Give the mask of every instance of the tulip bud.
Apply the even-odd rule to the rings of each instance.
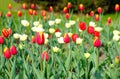
[[[36,40],[37,44],[42,45],[44,44],[45,40],[43,32],[39,32],[41,33],[37,32],[36,35]]]
[[[8,9],[12,9],[12,5],[10,4],[8,4]]]
[[[49,8],[50,13],[51,12],[53,12],[53,7],[51,5]]]
[[[3,44],[4,43],[4,39],[1,35],[0,37],[0,44]]]
[[[97,10],[100,15],[102,12],[102,8],[100,7],[99,6]]]
[[[70,16],[69,13],[66,13],[65,15],[66,19],[69,19]]]
[[[35,9],[35,4],[31,4],[31,9]]]
[[[87,32],[90,34],[94,34],[94,27],[90,26],[88,26]]]
[[[17,53],[17,48],[13,45],[10,49],[10,53],[13,55],[16,55]]]
[[[34,43],[36,43],[36,39],[33,35],[31,38],[31,42]]]
[[[67,33],[65,34],[63,39],[65,43],[69,43],[70,42],[70,38],[68,34]]]
[[[90,54],[88,53],[84,53],[84,56],[87,60],[90,56]]]
[[[111,17],[108,17],[107,22],[109,25],[112,21]]]
[[[24,2],[22,5],[22,8],[26,10],[27,8],[26,4]]]
[[[79,10],[82,11],[84,10],[84,5],[82,4],[79,5]]]
[[[9,11],[10,12],[7,12],[6,16],[9,17],[13,16],[11,15],[13,14]]]
[[[75,40],[79,37],[78,34],[72,34],[72,41],[75,42],[77,41]]]
[[[22,16],[22,12],[20,11],[18,11],[18,16],[21,17]]]
[[[86,28],[86,26],[85,22],[80,22],[79,25],[80,30],[85,30]]]
[[[46,16],[46,11],[44,9],[41,13],[43,17]]]
[[[68,11],[67,7],[64,7],[63,11],[64,13],[68,13]]]
[[[3,28],[2,31],[2,35],[6,38],[10,36],[11,32],[9,29],[7,29]]]
[[[119,62],[119,58],[118,54],[115,58],[115,63],[118,64]]]
[[[49,60],[49,56],[47,52],[45,51],[44,51],[41,56],[42,60],[46,59],[44,60],[48,61]]]
[[[28,12],[30,15],[33,15],[33,10],[31,9],[29,9]]]
[[[115,7],[115,11],[118,12],[120,8],[119,4],[116,4]]]
[[[91,17],[95,16],[94,15],[94,11],[91,11],[90,14]]]
[[[60,50],[61,49],[55,46],[54,48],[53,46],[53,52],[59,52]]]
[[[33,10],[33,14],[34,16],[38,14],[37,13],[36,10]]]
[[[72,8],[72,6],[71,2],[68,2],[67,7],[68,9]]]
[[[94,39],[94,47],[100,47],[101,46],[101,42],[99,38],[95,38],[97,39]]]
[[[96,14],[94,19],[97,21],[99,21],[99,16],[100,15]]]
[[[11,55],[10,51],[6,46],[4,49],[4,57],[8,59],[12,56]]]

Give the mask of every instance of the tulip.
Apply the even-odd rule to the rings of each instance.
[[[59,52],[60,51],[60,47],[59,49],[56,45],[54,48],[53,46],[53,52]]]
[[[11,15],[13,14],[9,11],[10,12],[7,12],[6,16],[9,17],[13,16]]]
[[[102,12],[102,8],[100,7],[99,6],[97,10],[100,15]]]
[[[69,23],[71,26],[75,24],[77,22],[73,20],[70,20]]]
[[[69,43],[70,42],[70,38],[68,34],[66,32],[63,38],[63,39],[65,43]]]
[[[62,36],[61,35],[61,32],[55,32],[55,36],[58,37]]]
[[[35,36],[32,36],[31,38],[31,42],[34,43],[36,43],[36,39]]]
[[[54,26],[55,22],[56,21],[51,20],[48,22],[49,26]]]
[[[95,22],[91,21],[90,23],[89,21],[89,26],[95,27],[96,26]]]
[[[68,11],[67,7],[64,7],[63,11],[64,13],[68,13]]]
[[[17,53],[17,48],[13,45],[12,47],[11,45],[10,52],[12,55],[16,55]]]
[[[67,7],[68,9],[72,8],[72,6],[71,2],[68,2]]]
[[[119,4],[116,4],[115,6],[115,10],[117,13],[120,9],[120,8]]]
[[[120,37],[119,35],[114,35],[113,38],[114,41],[119,41]]]
[[[12,5],[10,4],[8,4],[8,9],[12,9]]]
[[[46,15],[46,11],[44,9],[41,13],[44,18]]]
[[[22,8],[26,10],[27,8],[27,6],[24,2],[22,5]]]
[[[48,44],[48,40],[49,39],[45,38],[45,44]]]
[[[72,34],[72,41],[75,42],[77,41],[75,40],[79,37],[78,34]]]
[[[4,39],[1,35],[0,37],[0,44],[3,44],[4,43]]]
[[[78,37],[77,39],[76,37],[76,44],[81,44],[83,40],[84,39],[82,39]]]
[[[58,29],[55,29],[55,32],[61,32],[60,29],[56,28]]]
[[[94,15],[94,11],[91,11],[90,14],[91,17],[95,16]]]
[[[100,37],[100,32],[96,31],[94,31],[94,36],[99,37]]]
[[[65,38],[62,37],[58,38],[58,43],[62,44],[65,43],[64,40],[64,39]]]
[[[4,49],[4,57],[8,59],[12,56],[11,55],[10,51],[6,46]]]
[[[115,58],[115,63],[118,64],[119,62],[119,58],[118,54]]]
[[[51,12],[53,12],[53,7],[51,5],[49,8],[50,13]]]
[[[94,39],[94,47],[100,47],[101,46],[101,42],[99,38],[95,38],[97,39]]]
[[[59,18],[55,19],[55,23],[58,24],[60,24],[61,20],[62,19],[57,19]]]
[[[18,16],[21,17],[22,16],[22,12],[20,11],[18,11]]]
[[[55,29],[54,28],[50,28],[49,31],[52,35],[55,31]]]
[[[69,19],[70,15],[71,14],[67,13],[65,15],[66,19]]]
[[[84,53],[84,56],[87,60],[90,56],[90,54],[88,53]]]
[[[25,27],[28,27],[29,26],[29,22],[26,20],[21,20],[21,24]]]
[[[10,36],[11,32],[9,29],[7,29],[3,28],[2,31],[2,35],[6,38],[8,38]]]
[[[89,34],[94,34],[94,27],[90,26],[88,26],[87,31]]]
[[[109,25],[112,21],[111,17],[108,17],[107,22]]]
[[[82,4],[79,5],[79,10],[82,11],[84,10],[84,5]]]
[[[0,12],[0,17],[2,17],[2,12]]]
[[[85,30],[86,28],[86,26],[85,22],[80,22],[79,25],[80,30]]]
[[[37,32],[36,35],[36,40],[37,44],[42,45],[44,44],[45,40],[44,33],[42,32]]]
[[[44,60],[48,61],[49,60],[49,56],[47,52],[45,51],[44,51],[41,56],[42,60],[46,59]]]
[[[24,34],[22,35],[20,35],[20,41],[24,41],[27,40],[28,35]]]
[[[71,26],[71,24],[69,23],[65,23],[65,27],[68,28],[72,27]]]
[[[104,29],[100,27],[95,27],[95,31],[96,31],[100,32]]]
[[[16,39],[20,38],[20,34],[16,33],[15,34],[14,32],[13,37]]]
[[[30,15],[33,15],[33,10],[31,9],[29,9],[28,12]]]
[[[100,15],[96,14],[94,19],[97,21],[99,21],[99,16]]]
[[[35,9],[35,4],[31,4],[31,9]]]
[[[48,33],[44,33],[44,37],[47,39],[49,37]]]
[[[72,37],[73,33],[69,32],[71,33],[68,33],[69,37]]]
[[[35,21],[34,20],[33,25],[37,27],[40,23],[39,21]]]
[[[33,14],[34,16],[38,14],[37,13],[36,10],[33,10]]]

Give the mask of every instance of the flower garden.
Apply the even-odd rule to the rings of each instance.
[[[97,14],[93,11],[86,15],[82,12],[85,10],[85,5],[81,4],[79,5],[78,9],[80,13],[81,14],[77,15],[73,20],[74,14],[71,8],[72,8],[72,5],[69,1],[64,8],[62,13],[60,13],[56,16],[54,12],[54,8],[50,5],[49,10],[42,10],[39,14],[35,8],[35,5],[33,4],[29,7],[25,3],[21,5],[22,9],[14,13],[11,12],[12,6],[10,3],[8,6],[8,12],[4,12],[0,11],[0,31],[1,29],[0,36],[0,79],[119,79],[120,77],[120,65],[119,60],[120,52],[120,24],[119,13],[120,7],[117,3],[114,8],[116,13],[113,19],[110,15],[107,19],[103,22],[104,15],[102,7],[98,7],[97,10]]]

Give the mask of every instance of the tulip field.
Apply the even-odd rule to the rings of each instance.
[[[96,13],[95,11],[91,11],[87,14],[84,13],[85,5],[82,4],[78,5],[78,9],[79,13],[74,15],[72,5],[69,1],[61,12],[56,15],[52,6],[50,6],[48,10],[42,10],[40,11],[36,10],[36,6],[32,3],[29,7],[24,3],[20,6],[20,10],[12,12],[12,8],[13,8],[11,4],[8,5],[8,11],[0,11],[0,31],[1,29],[0,36],[0,79],[120,79],[120,64],[119,60],[120,52],[120,13],[119,15],[120,7],[117,3],[114,8],[115,12],[114,17],[108,16],[107,15],[107,19],[104,19],[105,16],[102,7],[98,7]]]

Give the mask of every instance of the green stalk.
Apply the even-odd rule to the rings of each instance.
[[[88,79],[88,71],[89,73],[88,68],[88,59],[86,59],[86,76],[85,74],[86,79]]]
[[[40,59],[40,68],[42,71],[42,59]],[[40,56],[42,53],[42,46],[40,46]]]
[[[98,70],[99,64],[99,52],[97,47],[96,52],[96,70]]]

